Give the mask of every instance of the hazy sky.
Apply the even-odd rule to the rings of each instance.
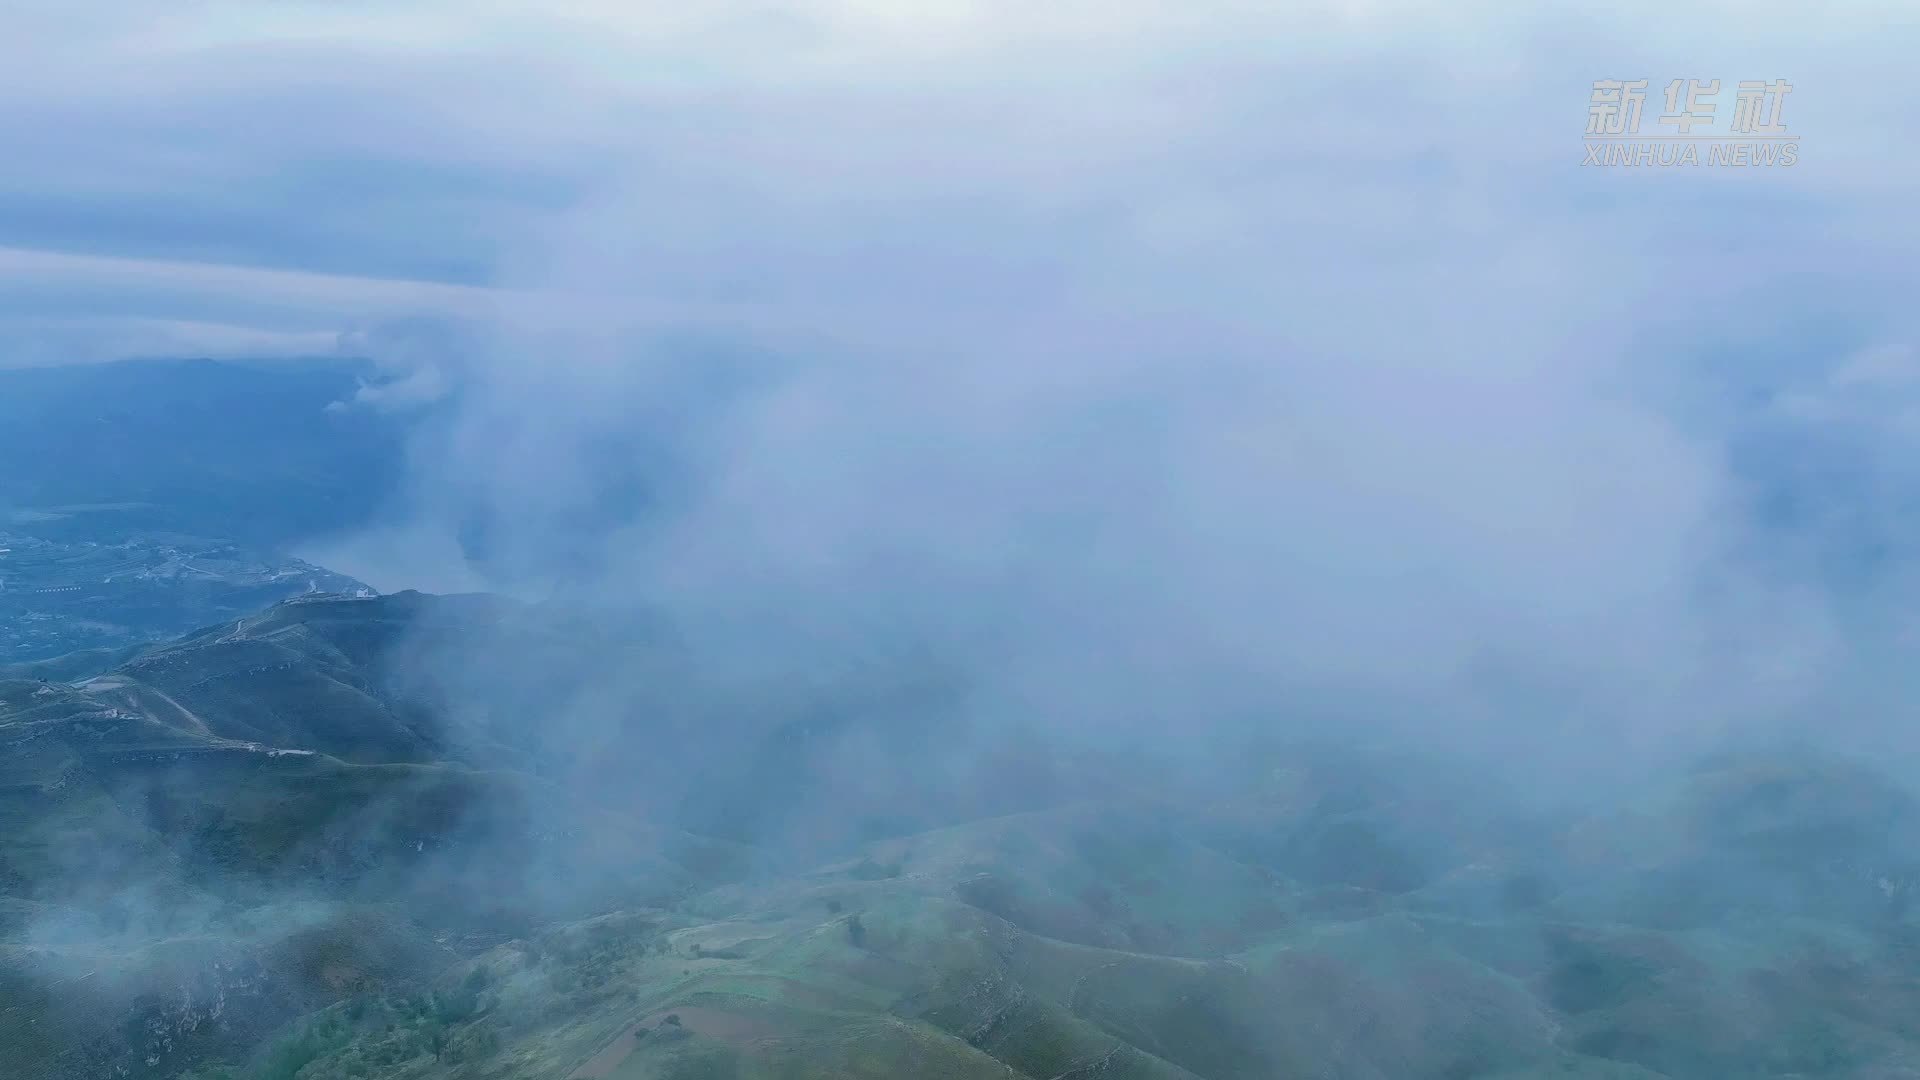
[[[1815,15],[1786,4],[1607,5],[1596,16],[1512,15],[1507,5],[1374,3],[904,3],[807,0],[790,4],[240,3],[35,5],[9,12],[0,53],[0,131],[10,152],[0,196],[0,261],[8,361],[116,354],[139,348],[258,352],[277,334],[288,350],[411,312],[474,315],[491,289],[523,286],[599,292],[675,319],[694,301],[729,325],[744,314],[843,332],[846,309],[1032,300],[1128,277],[1179,304],[1202,298],[1238,317],[1280,323],[1289,303],[1315,312],[1351,271],[1483,259],[1448,245],[1486,233],[1537,248],[1556,274],[1614,281],[1579,308],[1628,305],[1634,325],[1704,334],[1837,309],[1851,322],[1906,292],[1914,224],[1899,202],[1914,180],[1913,115],[1896,89],[1913,19],[1907,4],[1833,5]],[[1592,79],[1649,78],[1648,130],[1673,77],[1794,80],[1783,119],[1807,141],[1792,170],[1581,170],[1580,138]]]
[[[1920,360],[1913,351],[1920,156],[1905,75],[1916,38],[1911,5],[1632,4],[1580,17],[1497,4],[1115,2],[997,3],[831,1],[789,4],[110,4],[6,14],[0,44],[0,364],[151,354],[372,353],[396,378],[344,407],[398,407],[458,392],[457,421],[420,445],[409,503],[389,528],[330,550],[379,585],[554,584],[557,563],[601,594],[667,605],[698,633],[798,665],[876,637],[928,638],[976,659],[1007,706],[1092,722],[1212,704],[1341,702],[1459,731],[1576,731],[1638,746],[1843,709],[1858,729],[1897,730],[1910,676]],[[1721,79],[1723,123],[1739,79],[1789,80],[1782,120],[1802,138],[1793,168],[1583,169],[1588,97],[1598,78],[1647,78],[1646,131],[1672,78]],[[465,566],[452,537],[480,520],[495,558],[484,573]]]

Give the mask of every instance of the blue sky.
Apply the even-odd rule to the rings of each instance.
[[[460,389],[461,421],[417,454],[409,514],[328,554],[378,584],[476,584],[448,537],[479,508],[504,521],[517,580],[538,579],[625,432],[649,422],[674,428],[685,496],[672,518],[607,529],[591,562],[601,593],[675,599],[692,621],[730,632],[781,607],[828,608],[853,625],[1024,628],[990,652],[1006,695],[1060,696],[1060,671],[1134,671],[1096,701],[1053,701],[1063,715],[1177,697],[1195,684],[1355,687],[1466,717],[1515,716],[1546,686],[1575,725],[1651,742],[1848,701],[1878,717],[1908,693],[1920,377],[1914,316],[1920,124],[1902,91],[1917,37],[1910,4],[1615,4],[1584,14],[1493,4],[804,0],[785,4],[97,4],[8,14],[0,51],[0,363],[82,362],[130,355],[370,353],[393,377],[350,407],[398,407]],[[1649,78],[1648,116],[1669,78],[1788,79],[1785,121],[1803,139],[1792,169],[1582,169],[1581,139],[1593,80]],[[779,359],[739,400],[687,395],[690,339]]]

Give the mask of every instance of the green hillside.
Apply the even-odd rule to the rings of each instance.
[[[1909,899],[1920,872],[1920,802],[1866,766],[1799,753],[1731,755],[1649,781],[1605,807],[1518,810],[1482,784],[1379,751],[1249,738],[1199,785],[1175,761],[1060,739],[1019,741],[1023,769],[999,789],[982,781],[1012,755],[1007,730],[957,724],[912,682],[774,706],[676,712],[671,648],[579,618],[486,598],[403,596],[300,600],[136,654],[83,682],[0,681],[0,1039],[13,1077],[386,1078],[1030,1078],[1898,1077],[1920,1070],[1920,934]],[[620,667],[594,711],[498,669],[489,693],[460,692],[449,664],[518,654],[541,668]]]

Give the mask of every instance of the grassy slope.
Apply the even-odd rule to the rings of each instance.
[[[0,928],[0,1041],[17,1076],[174,1076],[189,1068],[272,1079],[446,1078],[1141,1077],[1895,1076],[1920,1067],[1920,934],[1908,911],[1920,825],[1911,797],[1861,771],[1814,760],[1720,761],[1611,814],[1519,839],[1476,818],[1457,794],[1382,779],[1390,772],[1284,749],[1265,752],[1209,802],[1082,797],[1099,783],[1067,785],[1077,800],[873,841],[809,872],[776,871],[753,850],[582,805],[574,792],[523,773],[438,761],[358,761],[432,745],[378,666],[423,611],[458,626],[502,617],[497,608],[389,598],[289,606],[152,651],[87,687],[0,682]],[[783,755],[790,768],[778,806],[803,807],[834,774],[808,772],[812,758],[787,750],[751,755],[750,780]],[[305,741],[337,753],[274,754],[250,743]]]
[[[1081,809],[978,824],[879,845],[866,856],[805,877],[727,886],[658,912],[579,923],[482,956],[490,987],[473,1012],[447,1027],[450,1050],[434,1061],[430,1025],[346,1029],[299,1074],[302,1078],[571,1076],[760,1078],[828,1076],[1081,1077],[1572,1077],[1900,1075],[1920,1063],[1920,992],[1910,962],[1894,951],[1902,926],[1770,917],[1694,932],[1569,922],[1552,904],[1498,915],[1446,911],[1431,897],[1380,898],[1373,911],[1336,917],[1315,909],[1312,890],[1204,849],[1132,832],[1133,815]],[[1106,865],[1130,845],[1141,866],[1216,869],[1190,879],[1169,872],[1070,910],[1040,906],[1077,880],[1112,880]],[[1191,908],[1203,933],[1180,941],[1186,956],[1124,948],[1128,922]],[[965,899],[977,865],[994,864],[1005,885],[992,911]],[[394,1040],[425,1039],[414,1057],[392,1058]],[[387,1046],[380,1070],[367,1070],[376,1046]]]

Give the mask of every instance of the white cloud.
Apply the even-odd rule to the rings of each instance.
[[[1801,324],[1861,321],[1881,340],[1910,340],[1913,154],[1891,95],[1909,51],[1870,8],[1628,5],[1583,18],[1483,4],[849,3],[213,6],[182,22],[141,14],[100,39],[73,23],[43,26],[47,47],[0,54],[19,105],[3,121],[28,162],[0,205],[150,205],[177,227],[63,250],[57,230],[0,252],[0,278],[86,317],[196,320],[272,333],[362,333],[394,367],[367,401],[465,390],[458,424],[420,456],[417,519],[350,550],[353,570],[402,547],[415,574],[473,517],[496,521],[497,571],[526,579],[566,562],[608,596],[659,603],[717,643],[742,633],[793,665],[889,632],[976,649],[987,692],[1070,722],[1260,698],[1373,695],[1458,733],[1577,735],[1565,757],[1606,743],[1682,742],[1803,707],[1848,675],[1845,613],[1799,563],[1752,556],[1777,541],[1750,516],[1726,421],[1687,416],[1667,398],[1722,389],[1695,355],[1784,337]],[[1614,77],[1792,78],[1803,163],[1772,170],[1581,170],[1579,148],[1591,80]],[[582,527],[581,518],[632,471],[678,484],[665,516]],[[466,324],[480,343],[414,349],[378,331],[421,315]],[[392,270],[476,251],[478,285]],[[1769,387],[1825,385],[1831,340]],[[710,352],[771,354],[721,389]],[[232,211],[250,191],[293,221]],[[663,466],[628,444],[653,434]]]

